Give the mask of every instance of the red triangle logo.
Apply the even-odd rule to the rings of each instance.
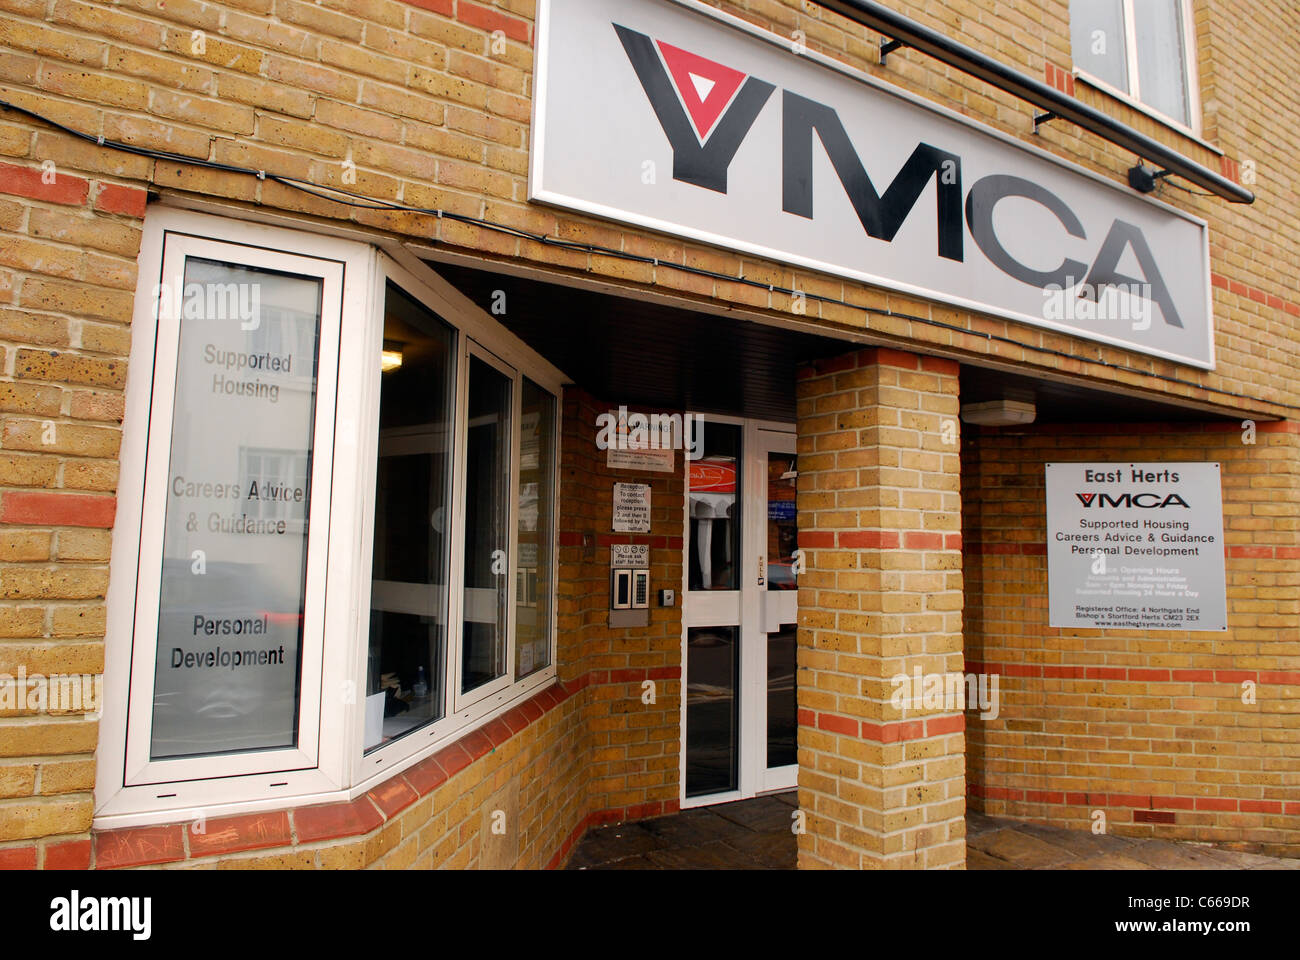
[[[701,140],[705,139],[725,107],[746,77],[744,73],[658,40],[658,46],[683,102]]]
[[[1076,495],[1085,507],[1089,506],[1096,494],[1094,493],[1077,493]]]

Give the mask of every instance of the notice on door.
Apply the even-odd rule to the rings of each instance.
[[[648,533],[651,528],[651,488],[648,484],[616,483],[613,486],[613,505],[612,528],[615,532],[633,532]]]
[[[1190,630],[1226,630],[1226,601],[1220,464],[1207,462],[1091,463],[1047,463],[1046,470],[1047,542],[1050,626],[1057,627]]]

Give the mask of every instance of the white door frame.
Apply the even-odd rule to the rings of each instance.
[[[683,541],[681,662],[682,666],[679,774],[679,796],[682,809],[751,798],[762,793],[790,789],[797,784],[797,764],[768,771],[766,764],[767,686],[765,621],[790,615],[778,622],[794,623],[796,592],[770,592],[766,585],[768,559],[766,555],[767,509],[756,509],[767,500],[767,462],[769,452],[795,452],[795,425],[720,415],[703,415],[704,421],[742,426],[742,444],[736,485],[741,509],[739,591],[689,591],[689,551],[691,547],[689,504],[689,460],[684,463],[687,487],[683,507]],[[693,797],[686,797],[686,751],[688,632],[694,626],[739,626],[740,665],[735,694],[739,701],[737,716],[737,789]]]

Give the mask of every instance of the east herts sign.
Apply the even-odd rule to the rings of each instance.
[[[1209,369],[1214,362],[1206,223],[875,80],[691,0],[540,0],[530,190],[532,199],[866,282]]]

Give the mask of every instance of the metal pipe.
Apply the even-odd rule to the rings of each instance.
[[[1141,158],[1206,189],[1220,197],[1236,203],[1254,203],[1253,192],[1140,132],[1058,90],[892,10],[873,0],[814,0],[818,5],[883,34],[904,46],[913,48],[1018,97],[1132,152]]]

